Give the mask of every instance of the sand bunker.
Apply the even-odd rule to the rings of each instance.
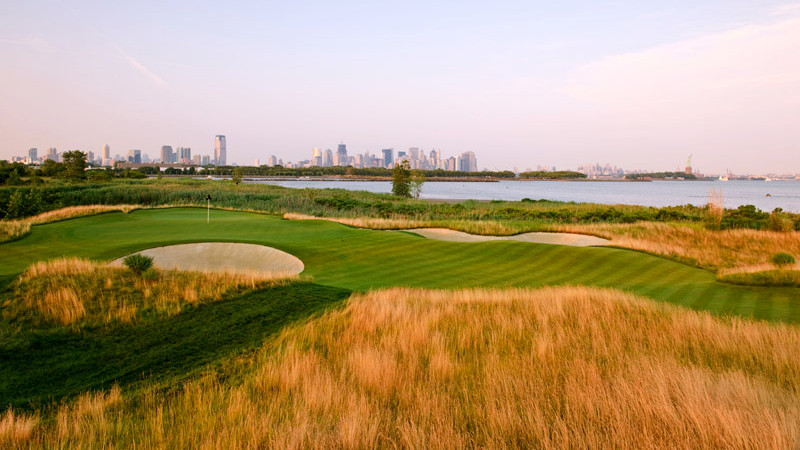
[[[509,240],[536,243],[562,245],[581,247],[604,245],[608,245],[611,241],[601,238],[587,235],[568,233],[538,232],[533,232],[510,236],[491,236],[475,235],[463,232],[440,228],[421,228],[415,229],[402,230],[417,234],[429,239],[456,242],[478,242],[504,240]]]
[[[293,275],[301,273],[304,269],[304,265],[301,260],[290,254],[270,247],[252,244],[234,243],[210,242],[206,243],[185,244],[153,248],[144,250],[136,253],[153,257],[155,267],[162,269],[173,269],[194,271],[240,273],[250,273],[254,272]],[[112,262],[112,266],[123,267],[123,257]]]

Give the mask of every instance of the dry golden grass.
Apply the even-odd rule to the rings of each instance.
[[[9,408],[4,415],[0,415],[0,447],[5,448],[11,448],[20,447],[28,443],[31,439],[35,428],[39,422],[38,416],[34,415],[20,414],[16,414]]]
[[[641,222],[632,224],[563,225],[554,228],[560,231],[590,234],[610,239],[613,245],[644,251],[681,260],[693,261],[703,267],[722,268],[757,265],[767,262],[772,255],[778,252],[787,252],[800,259],[800,232],[778,232],[743,229],[715,231],[698,226],[664,223]]]
[[[36,216],[18,220],[0,221],[0,242],[16,239],[29,233],[32,225],[54,222],[68,219],[114,211],[120,211],[126,213],[142,207],[139,205],[88,205],[86,206],[80,206],[68,207],[43,213]]]
[[[32,224],[40,224],[47,223],[79,217],[93,215],[107,212],[120,211],[127,214],[131,211],[141,208],[141,205],[87,205],[85,206],[78,206],[68,207],[46,212],[32,217],[25,220]]]
[[[140,277],[126,269],[109,267],[104,264],[80,258],[63,258],[34,264],[18,277],[15,294],[4,301],[3,313],[5,317],[37,325],[69,325],[83,323],[100,324],[114,322],[128,323],[136,319],[139,313],[146,310],[169,315],[179,313],[184,305],[218,300],[231,291],[257,288],[297,278],[282,274],[253,272],[249,273],[212,273],[169,271],[154,271],[150,276]]]
[[[166,396],[154,388],[134,397],[110,401],[97,394],[60,407],[57,424],[37,427],[31,446],[215,448],[339,448],[404,447],[427,448],[566,448],[798,448],[800,437],[800,328],[714,317],[657,303],[618,291],[578,287],[538,289],[439,291],[398,289],[353,296],[345,308],[288,329],[253,358],[227,370],[243,372],[239,382],[209,374]]]
[[[325,220],[360,228],[383,230],[400,230],[418,228],[446,228],[473,234],[486,235],[512,235],[521,232],[517,227],[497,221],[479,220],[446,220],[442,221],[432,220],[415,220],[400,218],[372,218],[366,217],[354,218],[340,217],[336,218],[330,217],[320,217],[294,213],[285,213],[283,218],[289,220]]]

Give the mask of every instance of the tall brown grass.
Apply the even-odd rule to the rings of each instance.
[[[506,236],[521,233],[520,229],[516,224],[485,220],[438,220],[394,218],[346,217],[321,217],[295,213],[284,213],[283,218],[289,220],[325,220],[343,224],[354,227],[381,230],[401,230],[419,228],[446,228],[473,234]]]
[[[128,323],[135,320],[144,310],[153,313],[170,315],[179,313],[185,305],[217,300],[232,291],[250,289],[280,283],[296,278],[281,274],[255,272],[239,273],[212,273],[169,271],[155,271],[152,276],[140,277],[126,269],[110,267],[104,264],[80,258],[64,258],[33,264],[19,276],[13,294],[4,301],[3,314],[6,318],[34,325],[54,325],[99,324],[114,322]]]
[[[715,231],[700,226],[647,222],[630,224],[563,225],[554,228],[561,231],[591,234],[613,240],[612,245],[644,251],[694,263],[703,267],[714,268],[728,268],[766,263],[775,252],[786,252],[800,258],[800,232],[780,232],[743,229]]]
[[[19,238],[29,233],[32,225],[48,223],[107,212],[118,211],[126,213],[142,207],[139,205],[88,205],[86,206],[78,206],[68,207],[50,211],[31,217],[23,219],[6,221],[0,221],[0,242],[3,242]]]
[[[709,194],[709,200],[707,204],[708,213],[707,216],[710,225],[715,229],[719,229],[725,212],[723,195],[721,189],[712,189]]]
[[[31,440],[35,427],[39,424],[39,419],[37,415],[24,414],[18,414],[9,408],[3,415],[0,415],[0,447],[5,448],[11,448],[20,447],[26,444]]]
[[[340,448],[405,447],[428,448],[566,448],[798,448],[800,437],[800,328],[716,317],[660,304],[618,291],[575,287],[538,289],[439,291],[396,289],[353,296],[345,308],[290,328],[250,360],[234,363],[226,370],[243,374],[236,377],[209,374],[168,395],[156,389],[112,402],[95,396],[64,405],[58,412],[58,425],[38,425],[31,446],[212,448]],[[100,405],[95,408],[80,407],[81,401]]]

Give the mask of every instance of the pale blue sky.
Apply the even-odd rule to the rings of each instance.
[[[342,140],[351,152],[377,152],[383,147],[439,149],[447,155],[474,150],[482,168],[553,166],[575,168],[578,164],[601,162],[632,168],[671,170],[681,166],[691,152],[699,170],[747,172],[800,171],[800,57],[800,6],[785,1],[726,1],[502,2],[77,2],[17,1],[0,4],[0,136],[0,159],[25,153],[29,147],[99,151],[106,142],[120,155],[133,147],[157,157],[161,145],[191,146],[195,153],[212,153],[214,134],[227,134],[229,159],[245,165],[274,154],[287,160],[308,159],[313,147],[332,148]]]

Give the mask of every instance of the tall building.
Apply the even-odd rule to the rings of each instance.
[[[222,166],[226,165],[226,137],[223,135],[217,135],[215,138],[215,147],[214,164],[217,166]]]
[[[312,151],[312,158],[310,162],[311,167],[312,166],[322,166],[323,164],[323,158],[321,149],[315,147]]]
[[[141,150],[136,149],[132,149],[128,151],[127,162],[132,163],[142,163],[142,161]]]
[[[191,163],[192,158],[191,155],[191,147],[179,147],[176,152],[173,158],[175,160],[177,156],[178,161],[184,164]],[[175,162],[177,161],[172,161]]]
[[[449,157],[446,162],[446,165],[445,170],[452,171],[456,171],[457,169],[457,159],[454,157]]]
[[[335,165],[339,166],[343,166],[347,165],[348,158],[347,153],[346,144],[338,144]]]
[[[173,151],[171,146],[166,145],[161,147],[161,162],[165,164],[168,164],[173,162]]]
[[[54,161],[58,162],[58,153],[56,148],[51,146],[48,150],[47,155],[47,159],[50,159]]]
[[[393,152],[393,148],[390,148],[386,149],[382,149],[383,160],[384,162],[384,167],[389,168],[390,166],[394,161]]]
[[[277,165],[277,157],[274,155],[269,156],[268,165],[272,167],[273,166]]]
[[[102,151],[102,156],[101,165],[106,166],[110,166],[111,164],[110,147],[108,144],[104,144]]]
[[[31,163],[32,162],[36,162],[38,158],[37,156],[38,150],[37,148],[30,148],[28,152],[28,157]]]
[[[333,153],[331,149],[327,149],[325,152],[323,162],[323,166],[328,167],[333,166]]]
[[[477,161],[474,152],[469,151],[462,153],[461,158],[461,166],[460,171],[471,172],[477,172]]]

